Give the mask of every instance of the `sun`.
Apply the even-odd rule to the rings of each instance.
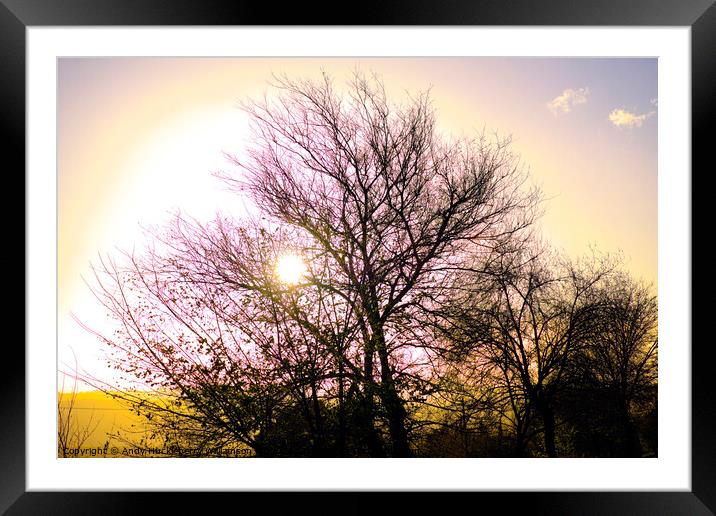
[[[295,254],[285,254],[280,256],[276,265],[276,273],[280,281],[285,284],[294,285],[298,284],[305,274],[307,269],[301,257]]]

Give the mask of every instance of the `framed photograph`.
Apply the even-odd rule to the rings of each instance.
[[[403,510],[420,509],[424,491],[459,493],[544,513],[712,514],[716,507],[713,392],[708,369],[713,354],[692,332],[701,305],[692,300],[692,169],[704,168],[715,61],[716,10],[709,1],[576,6],[556,1],[535,13],[531,5],[455,4],[437,13],[428,3],[364,12],[348,25],[303,11],[257,8],[248,14],[227,3],[207,7],[187,2],[60,4],[4,0],[1,11],[6,140],[26,172],[26,366],[6,372],[3,510],[10,514],[142,511],[154,497],[180,510],[190,501],[178,492],[280,492],[293,508],[306,493],[353,492],[358,507],[375,491],[404,491]]]

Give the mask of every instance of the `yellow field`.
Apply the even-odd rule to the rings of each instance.
[[[74,403],[68,418],[69,434],[66,456],[83,458],[100,457],[110,458],[140,456],[156,456],[156,454],[142,454],[123,441],[110,435],[119,433],[133,441],[149,437],[145,418],[132,411],[122,402],[100,391],[76,392]],[[72,393],[58,393],[60,404],[59,410],[67,417]],[[58,448],[58,456],[63,455]]]

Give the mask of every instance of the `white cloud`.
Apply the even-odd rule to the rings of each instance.
[[[636,114],[619,108],[612,110],[608,117],[609,121],[613,123],[617,127],[627,127],[625,128],[641,127],[646,119],[654,115],[657,112],[653,111],[643,114]]]
[[[564,90],[561,95],[558,96],[547,103],[548,108],[556,115],[565,114],[570,112],[574,106],[586,103],[589,92],[589,88],[586,87],[575,90],[570,88]]]

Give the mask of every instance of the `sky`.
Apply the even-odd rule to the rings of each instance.
[[[346,81],[356,69],[381,76],[391,99],[430,88],[439,128],[447,134],[470,135],[483,130],[514,138],[512,147],[528,170],[532,181],[542,189],[546,202],[540,224],[544,238],[570,256],[584,255],[593,246],[603,252],[622,252],[629,273],[657,286],[657,59],[615,58],[458,58],[61,58],[58,62],[58,359],[60,370],[75,366],[100,378],[109,378],[99,341],[76,324],[74,317],[101,331],[110,327],[106,315],[84,282],[92,277],[91,265],[99,256],[142,247],[146,240],[141,227],[162,226],[177,209],[200,220],[209,220],[218,212],[240,217],[245,207],[235,194],[227,192],[212,172],[235,170],[224,153],[240,156],[248,135],[248,118],[239,108],[240,101],[264,96],[272,74],[285,73],[292,77],[318,78],[324,69],[339,84]]]

